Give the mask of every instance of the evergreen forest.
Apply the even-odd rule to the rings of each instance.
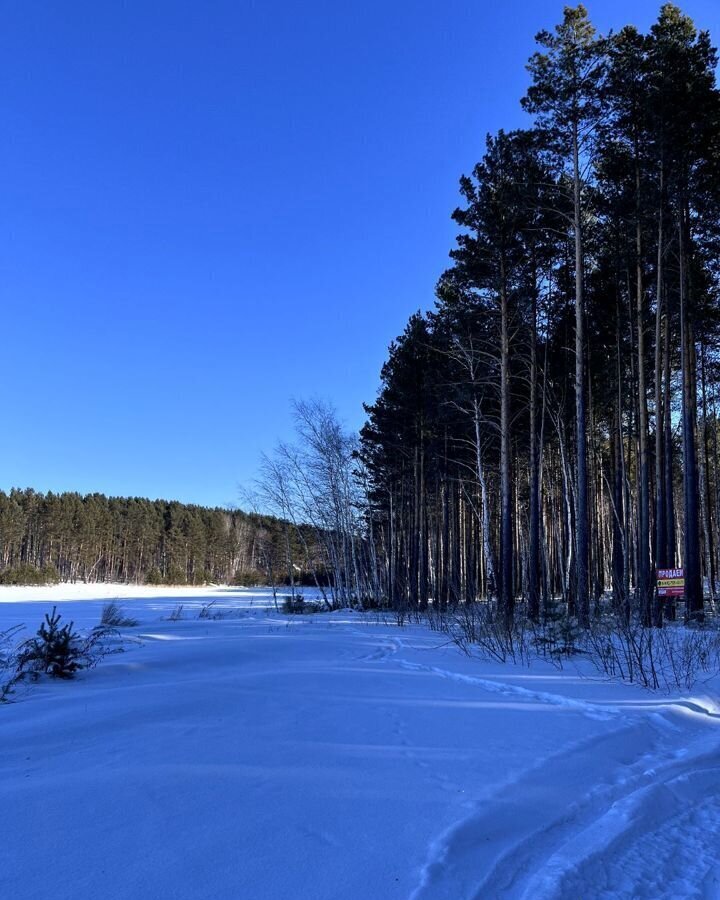
[[[286,579],[284,529],[273,517],[161,500],[109,497],[99,494],[81,495],[76,493],[44,494],[31,490],[13,490],[9,493],[0,492],[0,583],[41,583],[55,581],[111,581],[159,584],[202,584],[206,582],[251,584],[272,583]]]
[[[656,595],[656,568],[684,567],[686,616],[699,619],[718,592],[720,497],[718,422],[720,191],[720,96],[716,81],[717,55],[710,38],[673,4],[665,4],[647,34],[630,25],[607,37],[596,32],[583,5],[565,9],[561,23],[537,36],[537,50],[528,62],[529,87],[521,103],[528,116],[528,128],[488,135],[482,158],[460,181],[461,203],[452,215],[459,231],[450,264],[437,283],[435,309],[412,316],[403,334],[391,344],[377,399],[367,407],[368,421],[361,434],[361,456],[368,484],[368,515],[382,548],[383,592],[392,604],[425,607],[431,599],[450,605],[472,598],[494,598],[504,622],[512,624],[518,602],[533,621],[558,604],[584,625],[606,596],[626,618],[635,612],[647,626],[675,614],[675,606]]]

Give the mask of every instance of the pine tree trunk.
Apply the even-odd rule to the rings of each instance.
[[[670,410],[663,407],[662,329],[663,317],[663,253],[664,247],[662,198],[658,218],[658,228],[655,345],[655,473],[656,495],[655,520],[655,568],[666,568],[666,506],[665,499],[666,489],[663,462],[664,417],[670,415]],[[662,196],[663,174],[661,167],[661,198]],[[661,614],[661,607],[656,612],[656,619]],[[665,328],[669,327],[665,316]]]
[[[701,346],[701,381],[703,422],[702,435],[702,513],[706,558],[706,570],[709,581],[710,597],[714,603],[716,593],[715,584],[716,580],[714,550],[714,541],[712,523],[712,510],[710,486],[710,459],[708,429],[708,418],[706,372],[706,353],[704,340]]]
[[[529,464],[529,535],[528,558],[528,612],[532,621],[538,621],[540,612],[539,573],[540,515],[540,500],[537,419],[537,292],[533,283],[530,359],[530,392],[529,427],[530,433]]]
[[[501,390],[500,433],[501,527],[500,536],[500,602],[507,628],[512,626],[514,608],[513,571],[513,524],[512,501],[512,469],[510,439],[510,403],[508,302],[504,266],[501,262],[500,304],[501,308],[501,357],[500,386]]]
[[[486,595],[489,599],[496,595],[497,586],[496,569],[492,544],[490,514],[487,482],[483,460],[481,440],[479,401],[474,397],[474,420],[475,438],[476,472],[481,494],[482,535],[484,564],[485,568]]]
[[[589,555],[587,457],[585,363],[584,304],[583,246],[578,125],[575,121],[573,128],[573,163],[575,266],[575,414],[576,436],[576,518],[575,527],[576,549],[576,608],[579,621],[586,627],[589,623]]]
[[[681,333],[682,411],[684,479],[684,505],[685,521],[684,552],[686,616],[687,620],[702,620],[704,608],[700,556],[699,513],[699,500],[693,393],[692,351],[689,309],[687,266],[687,229],[685,208],[681,204],[679,212],[680,311]]]

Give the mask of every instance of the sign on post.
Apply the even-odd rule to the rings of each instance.
[[[657,569],[656,572],[658,597],[684,597],[685,587],[684,568],[674,568],[672,569]]]

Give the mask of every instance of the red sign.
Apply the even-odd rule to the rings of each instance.
[[[663,597],[680,597],[684,595],[685,583],[683,568],[674,568],[672,569],[656,569],[656,576],[658,596]]]

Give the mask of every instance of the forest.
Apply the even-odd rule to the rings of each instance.
[[[336,543],[325,563],[356,601],[407,610],[442,609],[483,600],[509,633],[518,621],[538,623],[562,617],[584,629],[601,613],[651,628],[681,614],[697,623],[714,607],[718,589],[720,498],[718,422],[720,191],[720,96],[716,82],[717,55],[710,38],[673,4],[665,4],[647,35],[630,25],[606,37],[596,32],[583,5],[565,9],[561,24],[537,35],[537,50],[528,62],[529,88],[521,103],[529,118],[528,128],[488,135],[482,158],[460,181],[461,204],[451,215],[459,230],[448,269],[439,276],[434,310],[412,314],[405,330],[390,346],[377,394],[358,439],[344,432],[327,405],[300,405],[297,445],[281,445],[265,466],[265,503],[283,520],[319,521]],[[681,569],[685,581],[681,599],[659,596],[657,569]]]
[[[281,524],[267,516],[165,501],[105,496],[101,494],[53,493],[42,494],[31,490],[13,490],[8,493],[0,492],[0,583],[41,583],[51,581],[110,581],[159,584],[239,583],[244,584],[269,583],[286,578],[286,567],[278,568],[285,546]]]
[[[361,434],[361,458],[370,484],[368,514],[382,540],[384,589],[391,603],[422,607],[432,598],[445,605],[477,597],[496,598],[501,617],[511,625],[518,602],[533,621],[559,601],[582,626],[606,594],[625,618],[636,612],[645,625],[658,625],[677,610],[655,592],[656,568],[684,567],[686,617],[698,619],[717,594],[720,493],[718,445],[718,254],[720,234],[720,97],[716,83],[717,55],[710,38],[673,4],[665,4],[647,35],[630,25],[609,36],[597,34],[584,7],[566,8],[560,25],[537,36],[538,49],[527,64],[530,84],[522,103],[531,124],[525,129],[488,135],[483,157],[460,182],[462,204],[452,213],[459,232],[448,269],[438,279],[435,309],[412,316],[403,334],[391,344],[377,399],[367,407],[368,421]]]

